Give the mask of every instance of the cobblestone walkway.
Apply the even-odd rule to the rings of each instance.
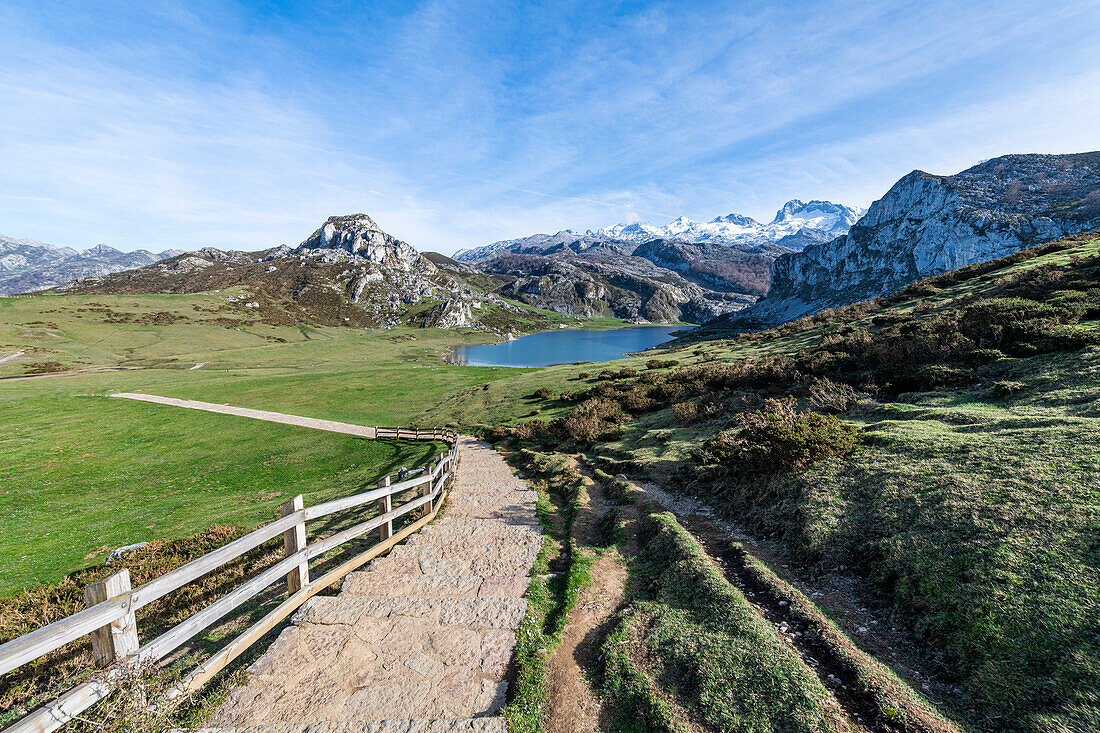
[[[542,539],[535,511],[535,496],[488,444],[462,437],[458,475],[441,519],[369,565],[367,571],[349,574],[338,596],[314,597],[303,606],[267,652],[248,669],[248,682],[237,688],[211,718],[207,731],[241,731],[273,733],[439,733],[456,731],[505,733],[504,719],[496,717],[506,693],[505,675],[527,603],[523,598]]]

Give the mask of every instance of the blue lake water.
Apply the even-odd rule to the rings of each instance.
[[[582,361],[604,361],[624,358],[626,354],[644,350],[669,341],[674,331],[685,330],[685,326],[644,326],[621,329],[603,330],[564,329],[532,334],[501,344],[460,346],[456,348],[455,360],[458,364],[476,366],[539,367]]]

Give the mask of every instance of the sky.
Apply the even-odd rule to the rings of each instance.
[[[1100,35],[1100,7],[1095,0],[1052,2],[662,2],[433,0],[429,2],[95,2],[0,0],[0,233],[80,248],[105,243],[123,250],[213,247],[248,250],[300,243],[329,216],[367,212],[388,232],[423,250],[444,252],[517,236],[643,220],[661,225],[681,215],[702,221],[736,211],[767,222],[788,199],[823,199],[866,207],[912,168],[948,175],[998,154],[1100,150],[1100,70],[1094,42]]]

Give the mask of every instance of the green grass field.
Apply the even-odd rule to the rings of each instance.
[[[366,490],[402,465],[415,466],[428,462],[437,448],[431,444],[371,440],[237,417],[104,397],[37,395],[24,387],[19,394],[0,390],[0,409],[5,427],[0,439],[0,487],[5,509],[0,514],[0,555],[5,572],[0,583],[0,595],[40,583],[55,582],[68,572],[102,560],[107,551],[125,544],[186,536],[218,523],[250,527],[273,520],[278,505],[295,494],[304,494],[307,505]]]
[[[42,582],[55,582],[72,570],[101,561],[105,551],[124,544],[185,536],[219,523],[250,527],[272,519],[274,509],[289,496],[302,492],[308,504],[359,491],[401,466],[424,463],[433,447],[374,441],[222,415],[106,398],[111,392],[132,391],[217,402],[370,425],[437,424],[430,410],[453,395],[526,370],[451,366],[443,360],[449,349],[463,343],[483,343],[491,339],[483,333],[404,328],[388,330],[240,325],[213,311],[245,293],[234,291],[192,295],[0,297],[0,356],[24,354],[0,363],[0,490],[7,507],[0,515],[0,565],[7,571],[0,583],[0,595]],[[57,364],[73,373],[23,378],[43,363]],[[612,319],[593,319],[584,325],[606,329],[622,324]]]

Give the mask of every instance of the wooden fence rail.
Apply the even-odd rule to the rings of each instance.
[[[1,733],[50,733],[112,692],[116,682],[129,666],[157,662],[283,577],[287,578],[288,599],[194,670],[173,693],[177,696],[196,690],[311,597],[412,534],[433,519],[445,497],[446,487],[456,472],[458,435],[453,429],[376,428],[377,437],[446,441],[451,447],[431,465],[413,471],[408,478],[395,482],[386,476],[375,490],[305,508],[301,494],[281,505],[281,518],[136,588],[131,588],[128,571],[122,570],[89,586],[84,593],[89,608],[0,645],[0,676],[84,636],[91,635],[96,662],[107,668],[99,678],[81,684],[16,722]],[[201,577],[280,535],[284,538],[284,558],[157,637],[139,646],[134,611]],[[380,514],[308,545],[305,530],[306,521],[375,502]],[[378,528],[380,542],[317,579],[310,581],[308,562],[347,542]],[[423,506],[429,510],[424,516],[394,534],[393,521]],[[393,497],[420,487],[420,495],[393,508]]]

